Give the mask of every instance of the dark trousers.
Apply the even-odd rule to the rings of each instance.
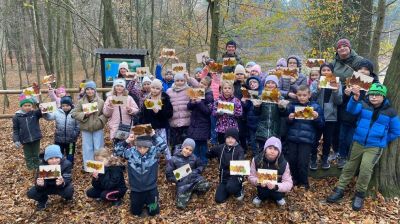
[[[39,187],[35,186],[30,189],[27,193],[28,198],[32,199],[39,202],[46,202],[48,199],[48,195],[58,195],[65,199],[69,200],[72,199],[74,191],[72,184],[68,184],[67,186],[61,188],[55,187]]]
[[[342,123],[340,126],[339,145],[339,153],[341,158],[348,158],[350,154],[350,149],[352,142],[353,137],[355,130],[355,129],[353,126]]]
[[[271,190],[266,187],[263,188],[263,187],[258,186],[257,189],[257,195],[259,199],[263,201],[266,200],[272,200],[276,201],[280,200],[284,198],[284,193],[279,192],[275,190]]]
[[[285,157],[289,163],[293,179],[295,184],[299,185],[303,185],[307,187],[308,187],[308,169],[310,158],[310,153],[313,146],[313,144],[301,143],[296,143],[289,141],[287,142],[288,146],[287,150],[288,148],[287,156],[285,156]]]
[[[76,143],[61,143],[55,142],[56,145],[60,146],[61,150],[61,152],[67,159],[68,160],[73,164],[74,164],[74,156],[76,147]]]
[[[206,156],[207,150],[208,152],[208,148],[207,141],[205,140],[197,140],[195,141],[196,145],[194,150],[194,154],[201,160],[203,164],[208,164],[208,160]]]
[[[160,210],[159,205],[159,193],[157,188],[148,191],[140,192],[135,192],[131,191],[130,198],[131,202],[131,206],[130,209],[132,214],[137,216],[141,216],[144,206],[146,205],[148,212],[149,215],[152,216],[159,214]]]
[[[322,135],[323,135],[323,145],[322,156],[321,160],[323,161],[327,161],[330,151],[332,145],[333,147],[334,143],[334,138],[336,130],[336,123],[338,122],[325,122],[325,125],[323,129],[318,129],[317,132],[316,136],[316,140],[312,148],[311,155],[311,159],[312,161],[316,161],[318,152],[319,141]]]
[[[242,119],[238,119],[238,123],[239,137],[240,144],[241,146],[244,150],[246,153],[248,146],[247,148],[247,143],[246,141],[248,136],[247,131],[248,131],[247,126],[247,121]]]
[[[127,190],[121,191],[117,189],[115,190],[106,190],[94,188],[91,188],[86,191],[86,195],[91,198],[101,198],[102,200],[109,201],[115,201],[119,200],[123,198]]]
[[[215,199],[216,203],[222,203],[226,201],[230,195],[234,195],[236,197],[240,196],[240,195],[242,188],[242,177],[238,176],[230,176],[228,180],[222,181],[217,188],[215,196]]]
[[[258,145],[256,141],[256,129],[257,128],[253,129],[248,128],[248,143],[250,146],[252,150],[254,156],[255,155],[257,154],[259,150]]]
[[[174,149],[176,145],[180,144],[184,143],[183,142],[187,137],[187,131],[188,127],[186,126],[184,127],[170,127],[170,144],[172,149]],[[174,153],[173,151],[172,153]]]

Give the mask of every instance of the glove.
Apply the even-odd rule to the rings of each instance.
[[[19,149],[22,145],[19,141],[14,143],[16,148]]]

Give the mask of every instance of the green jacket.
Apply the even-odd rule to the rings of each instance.
[[[80,130],[91,132],[92,132],[103,129],[105,125],[107,122],[107,118],[103,115],[103,111],[104,101],[100,98],[97,95],[91,103],[96,102],[98,103],[98,111],[86,117],[82,109],[82,105],[88,103],[89,103],[89,101],[86,95],[83,98],[79,100],[78,104],[75,109],[72,113],[72,117],[78,121],[79,121]]]
[[[278,104],[271,103],[267,103],[263,102],[260,106],[261,107],[255,107],[254,111],[256,115],[259,115],[259,119],[257,128],[256,133],[256,139],[264,141],[269,138],[273,136],[278,137],[279,139],[280,135],[281,121],[280,116],[283,114],[284,110],[279,109]]]
[[[343,85],[345,84],[345,80],[352,75],[356,66],[363,58],[356,53],[355,50],[351,50],[350,55],[347,59],[340,59],[338,54],[337,53],[333,62],[334,70],[334,74],[338,77],[339,77]]]

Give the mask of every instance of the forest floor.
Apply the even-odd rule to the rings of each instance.
[[[205,170],[204,175],[212,184],[211,190],[204,195],[192,198],[186,210],[178,210],[175,206],[175,186],[167,182],[165,176],[165,161],[161,159],[158,182],[158,187],[160,194],[160,215],[153,217],[140,218],[132,216],[129,209],[129,190],[120,207],[112,207],[109,203],[97,202],[85,196],[85,191],[90,187],[91,175],[81,171],[82,160],[81,147],[81,140],[79,139],[77,145],[76,161],[73,171],[73,182],[75,190],[73,203],[65,204],[59,196],[51,196],[46,210],[39,212],[35,210],[35,202],[27,198],[26,192],[34,183],[33,174],[27,171],[25,164],[22,150],[18,150],[13,147],[12,136],[12,124],[11,119],[0,120],[0,151],[0,223],[123,223],[368,223],[400,223],[400,202],[398,198],[386,200],[379,196],[375,199],[367,198],[363,211],[357,212],[352,211],[351,206],[352,191],[346,191],[344,200],[338,204],[326,204],[325,199],[335,185],[337,177],[329,177],[322,179],[310,179],[311,188],[307,191],[295,187],[286,197],[287,205],[281,209],[273,202],[264,202],[260,208],[255,208],[251,202],[256,193],[256,189],[245,181],[245,197],[243,202],[238,202],[232,198],[223,204],[215,204],[214,196],[218,180],[218,165],[216,160],[211,161]],[[41,127],[43,135],[41,142],[42,153],[46,145],[53,143],[55,124],[41,119]],[[17,109],[17,98],[15,94],[11,99],[11,106],[4,111],[8,113],[14,113]],[[17,80],[10,78],[9,89],[17,88]],[[3,106],[3,97],[0,98],[0,105]],[[106,143],[110,148],[110,141],[106,139]]]

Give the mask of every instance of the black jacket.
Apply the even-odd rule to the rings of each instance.
[[[151,124],[153,129],[157,129],[166,128],[170,125],[169,124],[168,120],[172,117],[173,113],[173,109],[172,105],[170,101],[170,97],[164,92],[161,93],[162,105],[163,103],[161,110],[157,112],[159,113],[154,113],[153,110],[146,109],[146,108],[143,104],[140,119],[140,123],[145,124]]]
[[[15,114],[12,120],[13,122],[13,141],[16,142],[20,142],[23,144],[33,142],[42,138],[41,130],[40,129],[39,120],[42,116],[42,114],[40,110],[34,110],[27,113],[26,113],[21,110],[20,110],[15,113]]]
[[[36,187],[41,188],[63,188],[71,184],[72,184],[72,172],[71,174],[72,168],[72,163],[68,160],[64,158],[62,158],[60,163],[61,171],[61,176],[62,176],[64,180],[64,184],[63,184],[59,186],[56,185],[56,179],[45,179],[44,186],[40,186],[36,185]],[[47,162],[43,161],[41,165],[49,165]],[[37,172],[38,174],[40,173],[38,172]]]
[[[98,178],[97,179],[93,178],[92,181],[92,186],[97,189],[102,190],[118,190],[121,192],[126,192],[127,189],[124,178],[124,172],[123,174],[125,167],[123,166],[107,166],[109,167],[105,167],[105,171],[104,174],[98,174]]]

